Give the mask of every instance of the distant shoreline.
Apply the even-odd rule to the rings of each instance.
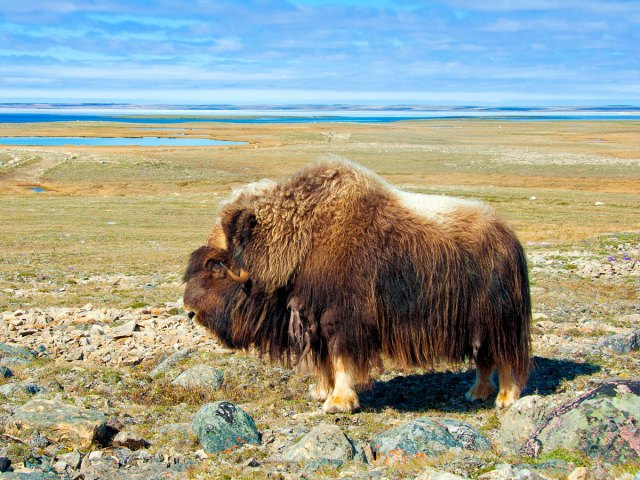
[[[201,122],[248,123],[386,123],[402,121],[472,119],[507,121],[545,121],[640,120],[640,107],[632,106],[581,107],[417,107],[412,106],[370,107],[339,105],[327,106],[262,106],[240,107],[224,105],[208,106],[154,106],[107,104],[82,104],[74,105],[52,104],[14,104],[0,103],[0,123],[87,122],[147,123],[154,124]]]

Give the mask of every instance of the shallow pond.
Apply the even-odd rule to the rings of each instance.
[[[247,143],[245,142],[238,142],[217,140],[198,138],[183,138],[149,137],[128,138],[102,137],[0,137],[0,145],[43,146],[155,146],[177,146],[181,147],[202,146],[218,146],[239,145]]]

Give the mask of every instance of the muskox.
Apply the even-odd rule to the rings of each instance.
[[[489,206],[477,201],[405,192],[390,185],[375,174],[348,161],[336,160],[308,166],[285,180],[259,182],[234,193],[222,207],[205,246],[193,252],[185,276],[185,307],[196,315],[195,321],[214,332],[226,346],[238,349],[254,348],[273,359],[309,367],[318,375],[318,382],[310,388],[309,397],[323,403],[325,413],[349,412],[359,407],[355,386],[369,383],[369,372],[386,357],[402,367],[433,365],[438,360],[457,362],[473,359],[477,368],[475,382],[465,396],[471,401],[487,399],[495,390],[492,375],[497,369],[499,384],[496,407],[503,408],[517,400],[528,376],[529,365],[531,308],[525,255],[520,242]]]

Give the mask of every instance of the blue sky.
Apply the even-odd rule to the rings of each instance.
[[[0,102],[116,102],[182,104],[284,104],[313,103],[469,105],[594,105],[627,104],[640,105],[640,0],[447,0],[273,0],[222,1],[208,0],[0,0]]]

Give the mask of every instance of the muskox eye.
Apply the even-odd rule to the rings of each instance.
[[[205,263],[205,268],[213,272],[218,272],[226,270],[226,268],[221,262],[210,259]]]

